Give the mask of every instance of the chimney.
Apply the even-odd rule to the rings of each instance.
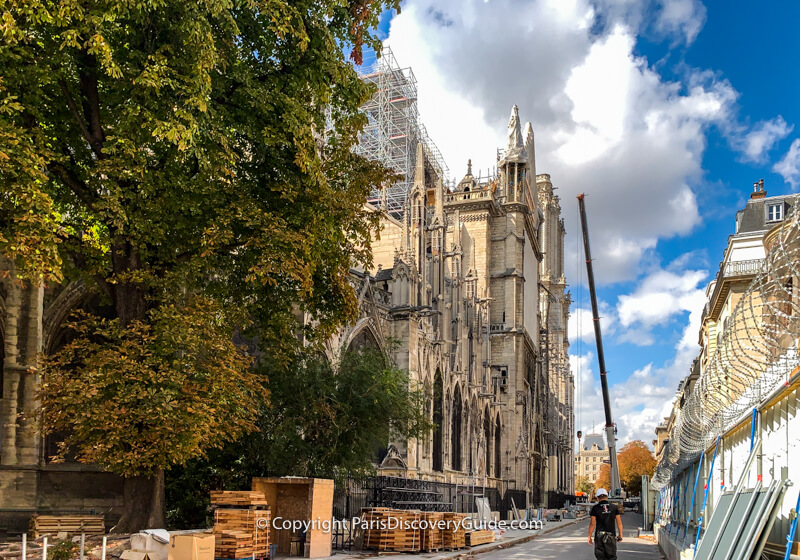
[[[764,180],[763,178],[756,182],[753,183],[753,191],[750,196],[751,199],[760,199],[766,197],[766,192],[764,189]]]

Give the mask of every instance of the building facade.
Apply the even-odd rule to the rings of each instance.
[[[796,210],[799,195],[767,196],[763,181],[756,182],[746,206],[736,213],[734,232],[728,239],[719,270],[706,289],[707,299],[698,336],[699,352],[687,377],[679,384],[670,415],[656,429],[656,453],[659,464],[652,482],[660,492],[655,522],[657,530],[667,531],[671,524],[689,526],[689,544],[694,542],[692,534],[701,515],[707,524],[724,493],[732,491],[740,482],[745,487],[762,486],[800,479],[800,457],[792,435],[800,428],[797,403],[800,396],[800,360],[797,349],[800,338],[800,304],[794,287],[800,279],[800,224]],[[783,558],[793,509],[799,495],[796,485],[788,488],[764,536],[764,558]],[[676,557],[682,547],[665,537],[659,540],[667,557]],[[756,441],[762,442],[748,477],[744,469]],[[793,555],[800,550],[795,536]]]
[[[609,462],[609,456],[603,435],[599,434],[587,434],[574,458],[574,473],[575,479],[584,478],[590,483],[594,483],[600,475],[600,466],[605,462]]]
[[[381,466],[383,473],[450,482],[525,490],[530,504],[546,504],[550,498],[573,493],[572,446],[574,384],[568,364],[567,322],[570,302],[563,273],[564,224],[549,175],[536,175],[533,132],[529,123],[523,132],[515,106],[508,127],[508,140],[495,176],[475,178],[469,163],[466,173],[456,186],[447,188],[422,143],[418,145],[416,166],[405,215],[399,219],[383,208],[380,238],[373,243],[374,270],[364,271],[363,291],[381,303],[377,312],[364,311],[363,319],[332,345],[331,352],[367,328],[372,339],[400,341],[393,357],[430,396],[430,414],[437,428],[428,440],[392,444]]]

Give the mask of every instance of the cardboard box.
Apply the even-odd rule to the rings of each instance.
[[[149,555],[147,551],[137,550],[126,550],[120,555],[120,560],[151,560]]]
[[[201,533],[177,535],[171,535],[168,551],[168,560],[214,560],[215,544],[215,538],[213,534]]]
[[[131,534],[130,541],[132,550],[148,552],[149,560],[168,560],[168,543],[162,543],[151,534],[143,533]]]

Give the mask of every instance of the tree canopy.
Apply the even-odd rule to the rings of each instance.
[[[184,523],[202,524],[208,513],[208,491],[212,489],[249,488],[252,476],[276,476],[289,475],[331,478],[357,477],[373,473],[379,450],[391,441],[400,442],[425,436],[432,427],[427,404],[429,397],[421,388],[411,385],[407,371],[398,369],[381,351],[369,347],[347,351],[332,362],[325,356],[310,350],[301,350],[294,355],[287,374],[276,372],[266,363],[270,404],[262,409],[257,422],[259,429],[207,457],[190,462],[185,469],[169,473],[167,489],[170,504],[169,519],[177,528],[189,528]]]
[[[377,223],[362,204],[372,187],[391,179],[387,170],[352,153],[365,118],[358,109],[371,93],[344,55],[345,48],[358,61],[362,48],[379,46],[371,32],[384,8],[398,6],[400,0],[209,0],[201,3],[172,0],[9,0],[3,6],[0,73],[0,251],[13,260],[16,276],[36,283],[81,281],[108,301],[114,318],[85,317],[75,324],[81,338],[47,363],[42,403],[46,427],[73,432],[66,440],[80,457],[126,476],[126,510],[119,531],[160,523],[158,490],[132,483],[138,477],[157,481],[163,466],[182,463],[254,426],[262,380],[230,340],[240,332],[264,358],[286,366],[300,326],[308,341],[322,340],[358,313],[348,271],[353,264],[370,262],[370,237]],[[108,406],[80,407],[100,396],[112,403],[127,403],[137,395],[149,402],[148,416],[117,422],[107,417]],[[161,449],[159,457],[143,451],[176,422],[186,431],[182,445]],[[181,417],[175,406],[188,416],[213,411],[207,419]],[[302,312],[309,320],[301,326],[295,320]],[[234,426],[217,421],[228,414]]]
[[[642,440],[634,440],[624,445],[620,450],[617,456],[620,475],[620,482],[622,486],[629,494],[636,495],[641,494],[641,477],[645,475],[652,476],[656,466],[656,461],[647,445]],[[610,464],[602,463],[598,476],[595,482],[595,487],[604,487],[611,493],[610,470]]]
[[[611,487],[610,468],[610,463],[605,462],[600,465],[599,473],[594,483],[594,489],[601,488],[606,489],[609,493],[613,492]]]
[[[619,454],[619,465],[621,482],[626,491],[637,496],[641,493],[641,477],[646,475],[652,477],[657,463],[652,452],[644,442],[640,440],[634,440],[623,446]]]

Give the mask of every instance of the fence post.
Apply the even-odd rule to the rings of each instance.
[[[685,548],[686,544],[686,539],[688,532],[689,525],[694,506],[696,493],[701,470],[703,458],[702,454],[698,462],[697,470],[692,496],[691,504],[686,520],[686,525],[682,544],[682,548]]]
[[[705,510],[707,502],[708,494],[712,480],[715,461],[721,438],[718,436],[712,461],[709,470],[709,475],[705,489],[703,502],[698,520],[698,524],[693,554],[696,554],[697,548],[700,538],[703,521],[703,517],[705,514]]]

